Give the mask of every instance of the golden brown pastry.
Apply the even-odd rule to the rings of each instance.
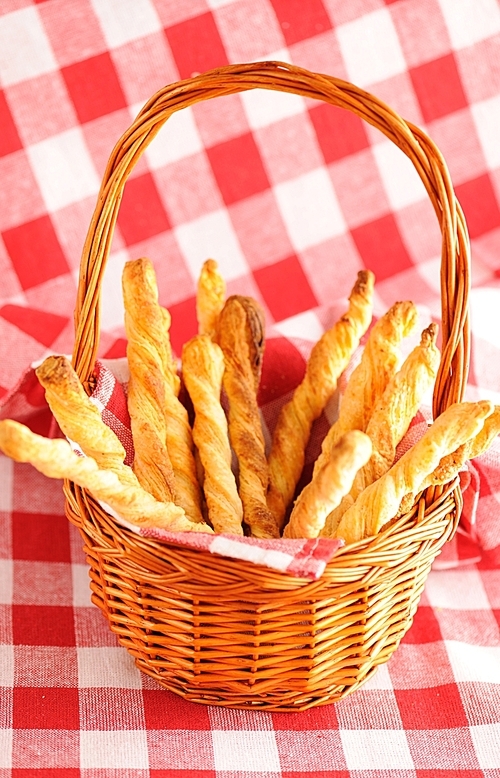
[[[265,445],[256,393],[262,358],[264,335],[264,314],[258,303],[250,298],[230,296],[220,314],[217,329],[217,341],[223,351],[225,367],[223,378],[223,385],[229,403],[228,420],[230,442],[238,460],[239,474],[239,493],[243,506],[243,518],[251,536],[263,538],[279,538],[279,527],[267,505],[268,468],[265,450]]]
[[[206,524],[194,523],[189,520],[182,509],[171,502],[161,503],[139,485],[125,484],[120,480],[116,473],[109,470],[100,469],[93,458],[80,456],[73,452],[68,441],[60,439],[47,439],[35,434],[22,424],[11,420],[2,420],[0,424],[0,449],[8,456],[18,462],[30,463],[47,477],[70,480],[89,491],[96,499],[101,501],[127,521],[145,528],[160,528],[170,531],[213,531]]]
[[[426,394],[433,386],[439,365],[440,353],[436,346],[438,326],[432,323],[422,333],[420,345],[413,349],[396,375],[392,378],[374,409],[366,429],[373,445],[373,452],[369,462],[362,472],[363,480],[357,492],[381,476],[393,464],[397,446],[406,433]]]
[[[320,470],[316,472],[312,480],[302,491],[295,503],[289,521],[284,530],[284,537],[293,538],[314,538],[318,536],[329,513],[338,506],[341,500],[350,490],[355,474],[369,459],[372,448],[370,439],[364,432],[353,430],[345,433],[331,450],[329,459]]]
[[[103,422],[99,410],[87,395],[69,360],[63,356],[49,356],[36,370],[36,374],[45,391],[46,400],[63,433],[71,440],[79,445],[84,454],[94,459],[100,468],[113,471],[124,485],[136,483],[136,479],[130,467],[124,464],[125,450],[115,433]]]
[[[198,324],[198,330],[200,334],[207,334],[213,338],[217,328],[217,323],[219,315],[224,305],[226,290],[225,282],[219,272],[217,263],[214,259],[209,259],[204,262],[198,281],[196,301],[196,308]]]
[[[349,298],[349,310],[320,339],[313,348],[307,364],[304,379],[296,389],[291,400],[282,408],[274,431],[269,461],[270,480],[268,494],[268,504],[279,526],[283,526],[287,508],[292,498],[304,464],[304,453],[310,434],[313,421],[318,418],[336,388],[338,379],[370,323],[372,315],[374,276],[369,270],[358,272],[358,278]]]
[[[135,449],[134,470],[143,486],[161,501],[173,500],[184,509],[189,518],[197,522],[203,521],[201,509],[201,492],[197,477],[191,430],[186,409],[178,399],[179,381],[173,360],[169,339],[170,313],[158,304],[158,293],[153,265],[147,258],[126,263],[123,273],[123,289],[125,308],[125,326],[128,338],[127,354],[130,371],[128,402]]]
[[[500,406],[495,406],[491,415],[486,419],[482,428],[478,434],[449,454],[443,457],[436,468],[422,483],[419,491],[431,486],[443,485],[453,480],[467,461],[481,455],[487,450],[500,432]],[[409,493],[402,499],[398,514],[402,515],[410,511],[416,499],[416,494]]]
[[[207,504],[209,521],[217,532],[242,535],[243,508],[237,489],[235,478],[231,468],[231,453],[226,416],[220,402],[224,364],[224,356],[220,347],[207,334],[195,336],[184,345],[182,354],[183,378],[194,408],[195,414],[193,429],[193,436],[204,470],[204,480],[203,487]]]
[[[427,477],[437,468],[441,459],[480,433],[486,418],[491,415],[494,406],[488,400],[475,403],[455,403],[440,415],[417,443],[408,451],[380,478],[365,489],[358,497],[352,506],[344,514],[338,526],[336,536],[350,543],[375,534],[389,521],[396,516],[402,499],[408,493],[418,494]]]
[[[135,452],[133,468],[142,486],[158,500],[168,502],[174,499],[174,474],[166,444],[165,396],[167,358],[165,352],[165,317],[160,311],[155,273],[151,262],[144,258],[125,263],[122,276],[122,284],[125,313],[125,329],[128,340],[127,357],[130,373],[128,389],[128,406]]]
[[[173,355],[170,342],[170,337],[171,315],[167,308],[160,306],[160,310],[163,321],[164,338],[163,342],[162,357],[164,361],[163,370],[166,381],[175,396],[179,396],[180,386],[180,378],[178,374],[176,361]]]
[[[319,470],[328,459],[331,449],[345,432],[355,429],[365,431],[376,404],[401,364],[400,342],[413,331],[417,320],[417,309],[411,301],[396,302],[373,326],[370,332],[359,363],[350,376],[340,404],[338,419],[331,427],[322,444],[322,450],[315,464],[314,471]]]

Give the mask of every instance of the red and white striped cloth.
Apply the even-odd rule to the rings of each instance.
[[[472,248],[472,360],[467,398],[500,400],[500,143],[500,5],[495,0],[85,0],[1,0],[0,17],[0,397],[9,398],[8,410],[44,434],[52,433],[41,390],[24,375],[30,363],[50,353],[71,353],[74,336],[72,322],[80,254],[103,171],[112,146],[155,90],[166,84],[226,63],[278,59],[347,79],[384,99],[405,118],[424,128],[443,151],[469,226]],[[0,457],[0,778],[15,776],[112,778],[318,778],[329,774],[338,778],[498,778],[500,774],[500,567],[498,556],[498,456],[494,451],[474,463],[481,483],[475,525],[446,547],[439,561],[478,561],[431,572],[413,626],[390,661],[366,686],[339,704],[292,715],[234,711],[191,704],[160,689],[137,671],[89,599],[88,575],[78,533],[65,519],[60,484],[43,479],[33,468]],[[230,291],[255,296],[264,306],[269,325],[295,344],[318,338],[335,301],[346,297],[358,269],[367,266],[376,273],[379,313],[397,299],[413,298],[426,318],[440,319],[440,233],[425,191],[405,157],[380,134],[351,114],[293,96],[254,91],[200,104],[171,117],[128,180],[104,280],[100,358],[124,356],[120,273],[125,260],[147,254],[156,265],[161,301],[172,313],[175,351],[195,330],[194,290],[201,263],[210,255],[218,260]],[[282,367],[269,391],[284,395],[295,350],[282,342],[271,362]],[[466,500],[477,494],[469,485]]]

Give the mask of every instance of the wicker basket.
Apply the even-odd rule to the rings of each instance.
[[[461,510],[461,496],[457,481],[419,496],[412,510],[377,536],[344,547],[328,565],[320,580],[310,582],[248,563],[142,538],[117,525],[82,488],[66,482],[67,516],[80,529],[90,569],[92,601],[103,611],[119,641],[134,657],[138,667],[168,689],[192,701],[241,708],[263,708],[286,711],[304,709],[337,701],[363,684],[391,656],[410,626],[431,565],[444,543],[454,534]],[[427,136],[373,96],[343,81],[280,63],[267,62],[225,67],[164,88],[153,96],[111,153],[83,252],[75,317],[76,327],[74,366],[86,387],[91,377],[99,341],[99,302],[101,282],[125,181],[141,154],[171,114],[198,101],[255,88],[284,91],[315,98],[352,111],[384,133],[413,161],[434,207],[442,233],[442,357],[434,394],[434,416],[462,398],[468,370],[469,344],[467,314],[470,263],[467,230],[442,156]]]

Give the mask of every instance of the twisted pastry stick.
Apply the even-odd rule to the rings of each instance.
[[[396,516],[402,499],[408,493],[418,493],[428,476],[436,469],[441,459],[449,454],[459,446],[474,438],[481,430],[485,419],[493,412],[493,404],[487,400],[474,403],[455,403],[439,416],[414,446],[410,449],[380,478],[369,486],[360,494],[355,502],[344,514],[337,528],[336,535],[350,543],[375,534],[390,520]]]
[[[203,488],[205,493],[209,519],[216,532],[242,535],[243,510],[234,475],[231,469],[231,452],[229,442],[227,421],[220,402],[220,398],[224,368],[224,355],[219,346],[213,342],[208,334],[196,336],[185,344],[182,353],[183,377],[195,411],[195,419],[193,427],[193,436],[205,472]]]
[[[437,325],[431,324],[422,333],[420,345],[413,349],[398,372],[389,382],[382,396],[377,403],[367,425],[366,432],[372,441],[373,449],[369,462],[356,474],[349,496],[352,499],[345,499],[326,520],[324,531],[326,536],[332,537],[343,515],[364,489],[388,470],[393,463],[397,446],[406,433],[412,420],[416,414],[425,394],[433,385],[439,365],[440,354],[435,344],[437,336]]]
[[[150,352],[163,379],[163,388],[159,386],[158,403],[163,399],[163,407],[166,448],[173,474],[171,485],[174,501],[183,508],[190,519],[199,523],[203,520],[201,509],[201,492],[197,476],[192,437],[187,411],[178,398],[180,383],[170,345],[169,334],[171,319],[169,311],[158,304],[158,294],[153,265],[147,260],[137,260],[126,265],[123,277],[124,292],[128,300],[129,326],[138,328],[149,322],[148,336],[154,341],[150,345]],[[156,323],[162,326],[163,338],[160,331],[157,340],[153,335]],[[140,301],[140,309],[131,302],[133,300]],[[137,349],[144,345],[140,342]]]
[[[196,301],[196,308],[199,331],[200,334],[207,334],[214,339],[216,333],[218,317],[224,305],[226,290],[225,282],[218,270],[218,266],[216,260],[209,259],[203,264],[198,282]]]
[[[47,439],[35,434],[22,424],[11,420],[0,421],[0,449],[17,462],[30,463],[47,477],[70,480],[89,491],[96,499],[106,503],[109,508],[130,522],[145,528],[161,528],[171,531],[213,531],[206,524],[194,523],[189,520],[182,509],[171,502],[161,503],[139,485],[124,484],[114,471],[100,469],[92,457],[82,457],[73,452],[68,441],[60,439]]]
[[[399,371],[390,382],[375,408],[367,426],[366,432],[370,436],[373,446],[373,453],[369,463],[363,470],[364,482],[362,488],[378,478],[389,469],[394,460],[397,446],[406,433],[412,420],[415,416],[427,391],[433,386],[439,365],[440,353],[436,346],[438,326],[432,323],[422,332],[420,344],[410,353]]]
[[[268,504],[274,515],[279,527],[283,526],[287,507],[292,498],[304,464],[304,454],[313,422],[321,413],[336,388],[338,379],[347,365],[352,354],[371,321],[374,275],[367,270],[358,272],[358,278],[349,298],[349,310],[320,339],[313,348],[307,365],[304,379],[296,389],[291,400],[281,409],[273,436],[269,461],[269,477]]]
[[[258,377],[262,360],[264,323],[264,313],[256,301],[249,298],[234,296],[228,298],[218,320],[217,340],[224,354],[225,368],[223,378],[223,384],[229,403],[228,421],[230,441],[239,463],[239,492],[243,507],[243,517],[252,537],[269,538],[279,538],[279,529],[273,515],[267,506],[266,497],[268,482],[268,469],[265,451],[265,446],[256,394]]]
[[[320,470],[328,460],[331,449],[345,432],[355,429],[365,431],[374,408],[390,380],[399,368],[401,361],[401,355],[399,347],[401,340],[409,335],[416,325],[417,313],[415,305],[410,301],[396,302],[374,325],[370,332],[359,363],[350,377],[340,404],[338,419],[331,427],[323,441],[321,453],[315,463],[314,473]]]
[[[113,471],[124,485],[138,483],[131,468],[124,464],[125,451],[118,437],[103,421],[97,407],[90,401],[69,360],[63,356],[49,356],[36,370],[36,374],[45,391],[46,400],[63,433],[71,440],[77,443],[85,455],[93,458],[100,468]]]
[[[166,445],[165,394],[167,357],[165,351],[165,319],[159,308],[156,280],[152,264],[147,258],[126,262],[122,277],[122,284],[125,313],[125,328],[128,340],[127,353],[130,375],[128,390],[128,403],[135,454],[133,468],[142,486],[158,500],[168,502],[174,498],[174,473]]]
[[[356,472],[369,460],[372,448],[370,438],[364,433],[358,430],[352,430],[345,433],[337,442],[331,451],[330,458],[314,476],[311,482],[303,489],[296,502],[284,531],[284,537],[295,538],[314,538],[318,536],[323,527],[327,516],[340,502],[343,496],[349,492]]]
[[[135,448],[134,470],[142,483],[157,499],[166,500],[171,499],[181,506],[192,521],[203,522],[201,510],[201,492],[197,477],[192,438],[187,411],[177,397],[180,383],[173,360],[168,334],[170,326],[170,313],[158,304],[158,293],[153,265],[147,258],[126,263],[123,273],[123,290],[125,306],[125,324],[128,337],[127,353],[130,371],[129,396],[128,400]]]
[[[170,337],[171,315],[167,308],[159,306],[163,322],[164,337],[163,342],[164,347],[161,352],[161,356],[163,361],[163,371],[166,382],[175,396],[179,395],[181,381],[178,374],[176,362],[173,355],[170,343]],[[154,297],[151,304],[155,304]]]
[[[483,427],[477,435],[470,440],[460,446],[454,451],[441,459],[434,471],[425,479],[420,488],[422,490],[428,487],[446,484],[454,478],[467,461],[483,454],[491,445],[500,432],[500,406],[495,406],[493,412],[485,421]],[[401,515],[410,511],[415,501],[416,495],[410,492],[402,499],[398,514]]]

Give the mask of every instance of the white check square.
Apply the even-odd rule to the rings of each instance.
[[[397,33],[390,12],[386,7],[364,15],[354,21],[338,26],[337,31],[337,36],[349,79],[358,86],[364,86],[388,79],[393,76],[405,72],[406,64]]]
[[[495,346],[500,348],[500,330],[492,325],[491,316],[491,311],[497,311],[500,304],[500,290],[496,287],[492,286],[488,288],[473,289],[470,298],[470,306],[471,318],[474,323],[474,336]],[[496,543],[489,546],[485,544],[485,548],[493,548]],[[488,499],[485,494],[483,499]],[[485,537],[481,540],[485,543]],[[485,501],[484,506],[483,511],[486,507]]]
[[[127,731],[88,731],[82,730],[80,734],[80,755],[81,769],[93,769],[118,768],[132,770],[147,770],[149,767],[147,735],[145,730]]]
[[[500,684],[500,646],[480,646],[456,641],[444,640],[446,649],[456,682],[465,682],[495,684]]]
[[[48,210],[55,211],[90,196],[95,196],[99,190],[100,182],[82,132],[81,128],[73,128],[67,131],[48,138],[27,148],[27,154]]]
[[[14,688],[14,647],[7,645],[0,645],[0,687]]]
[[[427,579],[425,591],[431,605],[436,608],[444,608],[454,610],[490,610],[490,604],[479,573],[475,570],[463,570],[451,570],[431,571]]]
[[[476,753],[480,766],[483,770],[490,769],[494,770],[500,768],[500,723],[492,723],[490,724],[471,726],[470,731]]]
[[[471,105],[471,112],[482,149],[489,167],[494,168],[500,167],[500,146],[498,134],[498,129],[500,125],[500,96],[494,97]]]
[[[228,281],[248,273],[248,267],[236,234],[226,210],[217,210],[175,228],[174,233],[181,250],[185,258],[194,282],[198,279],[201,268],[205,260],[211,257],[216,259],[222,276]]]
[[[302,338],[306,331],[308,334],[308,339],[315,342],[321,338],[325,330],[320,320],[314,311],[307,311],[288,318],[278,323],[274,324],[273,328],[289,339],[298,338]]]
[[[204,147],[196,125],[192,109],[186,108],[173,114],[166,122],[144,153],[150,167],[154,169],[160,168],[168,164],[200,152]]]
[[[0,20],[0,84],[4,87],[32,78],[57,69],[57,63],[48,38],[37,10],[35,6],[30,6],[2,16]]]
[[[122,291],[122,273],[124,265],[131,258],[126,250],[119,250],[110,254],[108,260],[103,278],[101,291],[102,299],[106,300],[106,305],[102,305],[101,320],[101,325],[104,331],[110,331],[116,328],[123,327],[124,315],[124,311]]]
[[[91,603],[90,581],[89,574],[89,569],[87,564],[77,564],[73,563],[71,566],[73,598],[73,607],[90,607]]]
[[[0,559],[0,604],[12,605],[13,597],[13,561],[8,559]]]
[[[242,731],[214,730],[212,734],[214,753],[214,763],[216,771],[237,771],[242,773],[249,772],[280,772],[280,763],[278,750],[274,732],[266,731],[259,732],[254,730]]]
[[[249,124],[252,129],[256,129],[267,126],[288,117],[304,113],[306,109],[305,101],[301,96],[285,92],[263,89],[253,89],[242,93],[241,98]]]
[[[12,768],[13,733],[13,729],[0,729],[0,768]]]
[[[346,231],[346,225],[330,178],[326,169],[320,168],[289,181],[276,185],[274,192],[291,241],[295,249],[299,251],[327,240]]]
[[[114,688],[123,688],[138,689],[142,688],[140,671],[135,666],[132,658],[123,647],[81,647],[77,649],[78,659],[78,679],[79,687]]]
[[[397,210],[427,198],[426,190],[411,160],[393,143],[388,140],[374,145],[373,152],[390,204],[393,209]]]
[[[161,30],[162,25],[153,4],[148,0],[91,0],[94,11],[99,21],[108,45],[112,48],[120,46],[128,42]]]
[[[0,511],[5,511],[7,512],[12,510],[13,479],[14,477],[14,465],[13,460],[5,456],[0,456],[0,484],[3,486],[0,490]]]
[[[438,0],[447,26],[452,45],[455,49],[464,48],[484,39],[492,36],[500,31],[500,10],[497,0]]]
[[[350,770],[412,770],[414,765],[405,733],[401,730],[339,730],[347,765]]]

